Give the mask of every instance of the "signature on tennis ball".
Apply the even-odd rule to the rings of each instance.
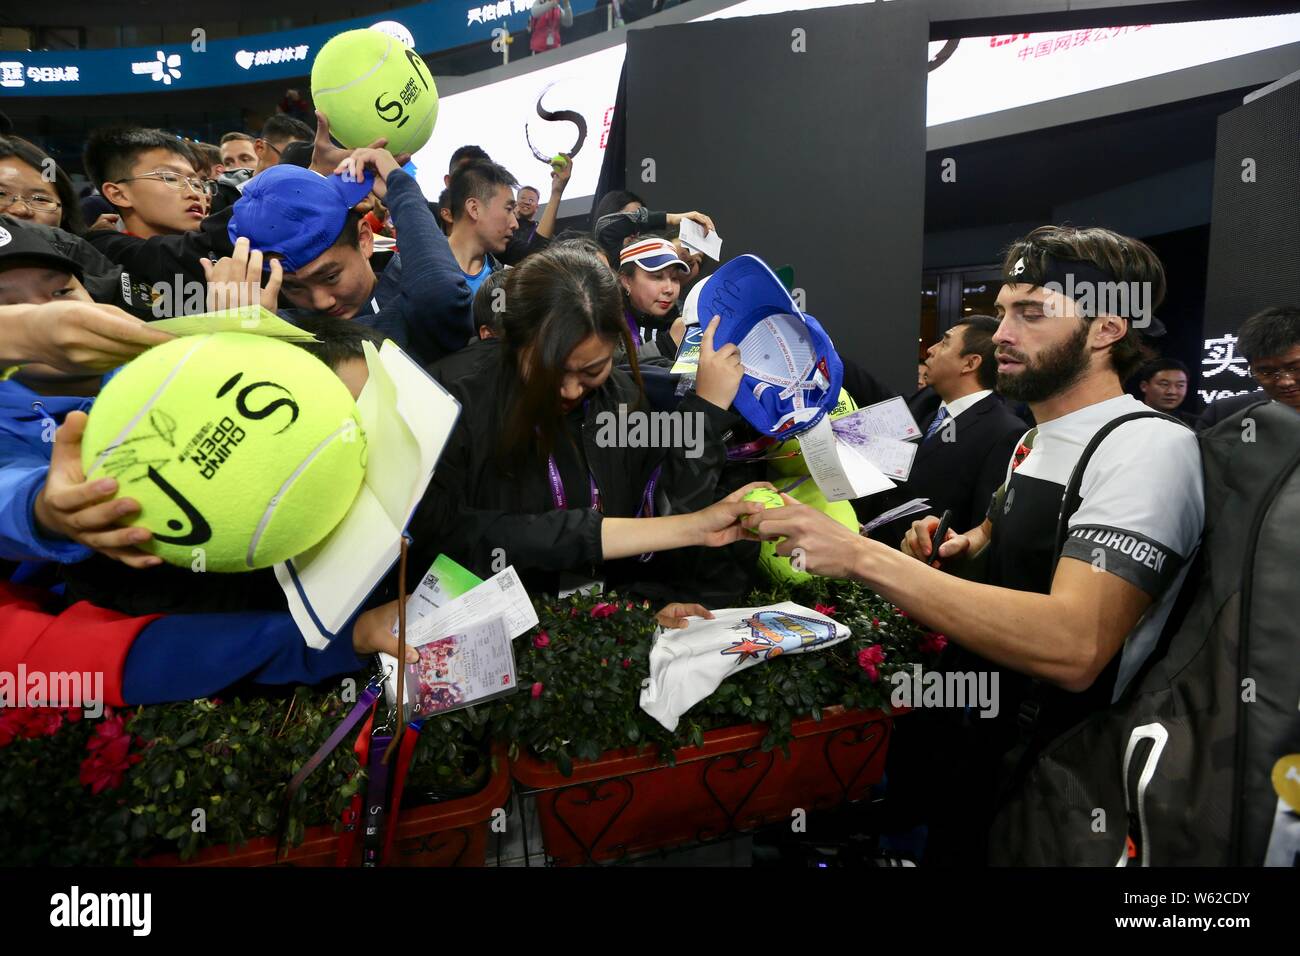
[[[780,493],[772,489],[762,488],[758,488],[753,490],[745,495],[742,500],[745,501],[755,501],[763,503],[765,508],[772,508],[784,506],[784,502],[781,497]]]

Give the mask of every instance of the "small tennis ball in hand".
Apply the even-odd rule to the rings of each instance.
[[[169,563],[198,570],[233,572],[267,567],[308,551],[328,535],[351,508],[365,475],[366,443],[355,404],[345,385],[327,365],[298,346],[243,332],[181,337],[150,350],[131,362],[103,388],[91,411],[83,440],[83,466],[88,481],[109,476],[119,482],[118,496],[135,498],[142,508],[130,523],[151,530],[153,537],[141,547]]]
[[[562,169],[569,161],[567,157],[561,154],[558,154],[551,158],[551,165],[557,170]]]
[[[779,492],[773,489],[765,488],[757,488],[746,494],[742,500],[747,502],[752,501],[760,502],[764,504],[765,509],[780,507],[784,506],[784,502]]]

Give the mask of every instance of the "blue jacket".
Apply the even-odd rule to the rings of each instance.
[[[423,366],[464,347],[476,332],[472,317],[473,294],[415,179],[402,170],[394,170],[386,179],[387,191],[385,199],[394,221],[399,249],[380,274],[373,297],[379,312],[360,312],[354,319],[372,327],[392,340]]]
[[[42,396],[13,379],[0,383],[0,558],[19,561],[38,560],[66,563],[80,561],[90,556],[91,550],[72,541],[47,537],[39,533],[33,518],[33,506],[46,478],[55,430],[71,410],[89,411],[91,398]]]

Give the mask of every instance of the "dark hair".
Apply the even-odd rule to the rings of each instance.
[[[308,141],[297,140],[287,143],[283,148],[280,155],[280,162],[285,164],[298,166],[302,168],[310,168],[312,158],[314,151],[314,144]]]
[[[189,144],[191,151],[200,164],[195,167],[198,172],[210,176],[217,165],[221,165],[220,148],[207,143],[192,140]]]
[[[237,131],[233,131],[223,134],[219,142],[222,145],[233,140],[245,140],[251,142],[255,141],[255,135]]]
[[[472,305],[475,330],[486,326],[495,336],[500,337],[502,333],[502,324],[501,313],[493,308],[494,302],[499,298],[494,294],[496,289],[504,287],[509,270],[499,269],[490,273],[476,291]]]
[[[359,226],[363,215],[354,210],[350,210],[346,216],[344,225],[332,246],[359,248]]]
[[[615,276],[590,252],[570,244],[551,245],[525,258],[517,267],[507,270],[504,285],[508,307],[502,317],[503,394],[498,404],[504,420],[497,455],[506,466],[523,462],[533,455],[549,455],[563,427],[557,403],[566,361],[575,347],[592,335],[624,345],[639,390],[641,382]],[[521,373],[526,352],[531,360],[526,379]]]
[[[963,317],[954,324],[954,328],[964,327],[962,351],[958,354],[962,356],[977,354],[982,359],[977,370],[977,380],[982,389],[994,389],[997,380],[996,346],[992,339],[999,326],[998,320],[990,316],[977,314]]]
[[[86,228],[81,208],[81,204],[65,171],[37,146],[18,136],[12,135],[5,137],[0,135],[0,159],[14,158],[29,166],[35,171],[44,175],[44,171],[52,166],[54,173],[54,189],[62,206],[59,226],[66,231],[79,235],[85,232]]]
[[[278,147],[287,142],[294,140],[311,141],[315,139],[315,134],[307,124],[286,115],[277,113],[268,118],[261,131],[260,138]]]
[[[450,192],[449,188],[444,188],[441,192],[436,203],[430,203],[430,209],[434,214],[437,225],[444,234],[448,234],[450,229],[449,225],[443,218],[443,211],[449,211],[448,203]]]
[[[327,315],[310,315],[295,319],[295,325],[312,334],[320,341],[296,343],[334,370],[346,360],[366,358],[362,342],[370,341],[378,349],[386,338],[383,334],[371,327],[354,320],[342,319]]]
[[[500,165],[489,160],[475,159],[463,164],[452,176],[448,189],[447,205],[451,208],[453,220],[460,220],[464,213],[466,202],[473,197],[486,205],[490,201],[501,186],[512,189],[517,185],[516,178]]]
[[[449,161],[448,174],[454,174],[461,163],[473,160],[482,160],[491,161],[489,154],[478,145],[463,145],[454,151]]]
[[[1173,358],[1162,358],[1155,359],[1144,364],[1137,373],[1136,380],[1140,383],[1148,382],[1155,375],[1164,371],[1180,371],[1190,379],[1190,372],[1187,366],[1180,360]]]
[[[603,216],[621,211],[624,206],[632,202],[636,202],[645,205],[644,200],[636,194],[625,190],[614,190],[604,194],[595,205],[591,213],[591,222],[594,230],[595,225]]]
[[[1279,306],[1265,309],[1247,319],[1242,325],[1238,334],[1238,347],[1250,363],[1281,355],[1300,344],[1300,306]]]
[[[83,161],[88,175],[96,187],[127,177],[139,156],[145,152],[157,149],[167,150],[182,158],[192,166],[194,161],[189,147],[173,134],[161,130],[138,127],[105,127],[93,131],[88,138],[83,155]]]
[[[592,255],[608,257],[607,253],[600,246],[589,233],[574,229],[567,229],[552,237],[550,245],[564,245],[575,248]],[[613,264],[617,269],[617,260]]]
[[[1078,228],[1066,225],[1043,225],[1009,245],[1004,257],[1003,274],[1009,275],[1019,259],[1024,259],[1028,276],[1041,275],[1045,272],[1045,258],[1048,254],[1061,259],[1087,262],[1121,282],[1149,283],[1152,290],[1150,308],[1154,310],[1163,302],[1166,290],[1165,272],[1159,258],[1149,246],[1138,240],[1101,227]],[[1143,362],[1139,331],[1129,322],[1127,334],[1110,347],[1110,363],[1121,381],[1126,381]]]

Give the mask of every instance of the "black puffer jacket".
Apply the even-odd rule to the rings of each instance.
[[[602,577],[610,585],[652,596],[673,595],[680,599],[698,599],[704,591],[690,587],[699,555],[680,551],[657,555],[653,561],[603,561],[601,530],[604,517],[636,517],[653,470],[663,465],[656,489],[655,515],[680,514],[704,508],[726,493],[718,487],[725,460],[724,435],[740,420],[689,391],[677,410],[704,415],[703,454],[687,459],[684,449],[600,447],[595,440],[602,412],[618,413],[620,403],[636,409],[640,399],[633,379],[616,367],[604,385],[589,397],[581,432],[585,459],[601,493],[602,512],[586,507],[554,508],[544,459],[530,464],[508,477],[497,460],[497,436],[502,433],[505,383],[500,346],[484,344],[433,366],[433,374],[462,403],[462,415],[440,460],[433,481],[410,526],[416,547],[410,570],[417,575],[442,551],[485,578],[494,572],[493,557],[498,548],[533,589],[554,591],[559,570]]]

